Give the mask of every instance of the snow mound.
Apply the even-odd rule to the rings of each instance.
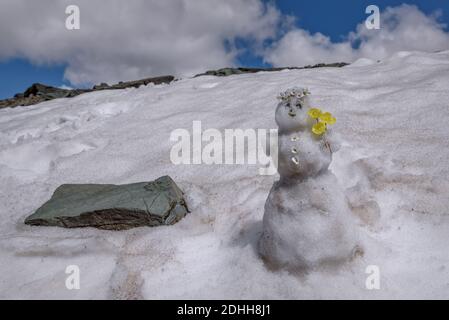
[[[361,58],[357,60],[349,65],[349,67],[361,67],[368,66],[372,65],[376,63],[374,60],[367,58]]]

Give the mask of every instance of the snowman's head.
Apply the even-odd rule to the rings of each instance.
[[[301,131],[307,128],[309,119],[308,120],[307,112],[310,108],[308,95],[309,95],[308,89],[298,88],[291,88],[279,95],[278,98],[280,101],[276,109],[275,120],[279,128],[279,133],[287,133],[295,131]]]

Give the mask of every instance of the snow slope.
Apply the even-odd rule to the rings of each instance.
[[[34,106],[0,110],[0,298],[148,298],[251,298],[255,299],[364,298],[449,298],[449,125],[449,51],[437,53],[401,52],[379,63],[363,59],[347,67],[267,72],[218,78],[207,76],[177,81],[169,85],[89,93],[70,99],[59,99]],[[191,129],[193,120],[201,120],[204,128],[275,128],[274,115],[277,93],[293,86],[309,87],[316,105],[333,113],[337,119],[335,127],[346,143],[335,156],[331,168],[345,189],[358,216],[354,216],[363,236],[366,255],[338,269],[320,270],[301,276],[267,270],[257,254],[257,241],[261,231],[264,201],[276,176],[259,176],[257,165],[173,165],[170,161],[170,131],[179,128]],[[118,232],[93,229],[68,229],[25,226],[23,220],[49,198],[56,187],[63,183],[127,183],[154,179],[168,173],[186,193],[192,213],[173,227],[141,228]],[[80,266],[81,290],[67,290],[65,286],[67,265]],[[366,269],[369,265],[380,266],[380,290],[366,290]]]

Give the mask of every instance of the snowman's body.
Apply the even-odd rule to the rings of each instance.
[[[278,169],[281,179],[274,184],[266,201],[263,222],[263,233],[260,244],[260,251],[265,260],[273,267],[284,267],[291,270],[302,270],[326,264],[332,264],[345,261],[352,257],[357,247],[356,238],[351,216],[344,193],[339,187],[336,178],[328,169],[332,159],[332,152],[338,150],[338,144],[330,132],[319,136],[312,133],[310,129],[314,120],[308,117],[307,112],[310,107],[307,95],[299,95],[295,98],[281,101],[276,110],[276,121],[279,127],[279,136]],[[302,92],[302,89],[292,89],[296,91]]]

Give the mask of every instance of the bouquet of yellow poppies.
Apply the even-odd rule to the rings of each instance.
[[[329,112],[324,112],[321,110],[317,108],[311,108],[308,112],[309,117],[316,120],[316,122],[312,127],[312,132],[317,135],[321,135],[325,133],[327,130],[327,126],[332,125],[336,122],[336,118]]]
[[[329,112],[324,112],[321,110],[317,108],[311,108],[308,112],[309,117],[315,120],[316,121],[313,125],[311,129],[311,130],[314,134],[318,136],[322,136],[325,145],[329,150],[330,154],[332,151],[331,147],[329,143],[325,138],[324,135],[326,132],[328,128],[328,126],[332,125],[336,122],[336,118]]]

